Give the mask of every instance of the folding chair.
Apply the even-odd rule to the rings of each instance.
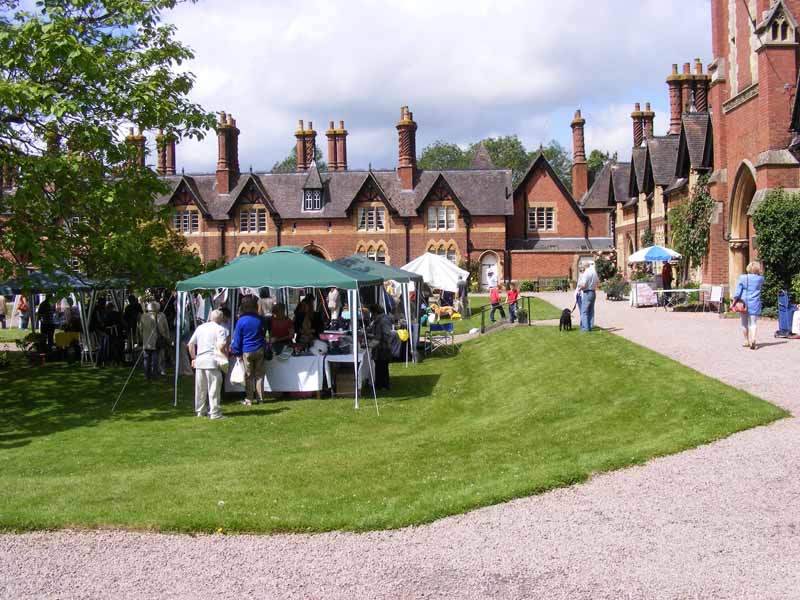
[[[704,294],[703,310],[705,313],[706,307],[707,307],[713,304],[717,304],[717,311],[721,313],[721,308],[723,300],[723,286],[711,286],[710,294]]]
[[[455,355],[454,324],[451,322],[443,324],[439,323],[434,323],[430,325],[428,331],[425,332],[425,352],[429,355],[439,350],[444,354]]]

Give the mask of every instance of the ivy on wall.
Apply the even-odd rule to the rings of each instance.
[[[687,202],[676,206],[670,209],[668,215],[668,221],[671,233],[672,247],[682,255],[684,264],[694,268],[700,267],[709,250],[709,242],[714,202],[708,191],[708,175],[702,175],[695,186],[691,196]]]

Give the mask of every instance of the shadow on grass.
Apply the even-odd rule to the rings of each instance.
[[[130,367],[108,367],[100,369],[77,364],[49,363],[43,366],[30,366],[22,356],[12,356],[12,362],[8,369],[0,372],[0,448],[18,447],[37,437],[45,436],[78,427],[92,427],[110,420],[121,420],[137,422],[167,420],[186,416],[192,412],[192,404],[183,398],[178,407],[173,407],[172,376],[168,374],[155,382],[146,382],[142,370],[135,371],[113,414],[111,409],[130,373]]]

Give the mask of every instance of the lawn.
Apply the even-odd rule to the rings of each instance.
[[[190,402],[191,379],[183,379],[178,409],[172,407],[169,380],[147,386],[137,372],[114,414],[109,411],[128,371],[51,365],[35,370],[18,368],[0,373],[0,530],[106,526],[172,531],[284,531],[363,530],[405,526],[586,480],[592,473],[615,469],[692,447],[787,416],[785,411],[602,330],[590,335],[558,332],[554,327],[519,327],[469,341],[456,357],[431,359],[417,366],[392,365],[392,394],[380,398],[380,417],[368,401],[356,412],[349,399],[280,401],[250,408],[226,402],[223,422],[194,418]]]
[[[455,334],[466,333],[473,328],[480,328],[481,324],[480,308],[489,304],[489,300],[488,296],[471,296],[470,301],[473,314],[471,318],[453,321]],[[558,319],[560,315],[560,311],[549,303],[539,298],[531,297],[531,320],[541,320]],[[521,298],[519,302],[519,308],[527,308],[527,299]],[[485,317],[485,322],[488,327],[489,321],[489,312]],[[449,319],[443,319],[441,323],[448,323]],[[506,305],[504,309],[508,317],[508,309]],[[499,312],[496,317],[499,319]]]
[[[8,328],[4,329],[0,329],[0,343],[12,343],[17,340],[21,339],[31,331],[29,330],[24,330],[17,328]]]

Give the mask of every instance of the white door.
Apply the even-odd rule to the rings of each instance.
[[[498,279],[498,261],[497,256],[493,253],[486,253],[481,259],[481,288],[486,289],[496,286]]]

